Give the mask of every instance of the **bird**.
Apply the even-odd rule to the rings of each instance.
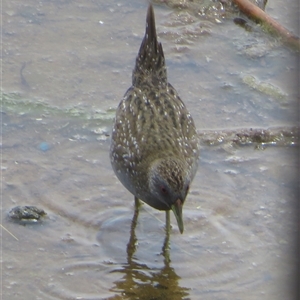
[[[199,139],[193,118],[175,89],[167,80],[167,72],[162,44],[157,40],[154,11],[151,3],[147,10],[145,34],[138,53],[132,75],[132,84],[125,94],[117,107],[111,136],[110,153],[110,161],[115,174],[126,189],[134,195],[136,205],[141,201],[158,210],[166,211],[166,223],[170,223],[169,211],[173,210],[180,233],[184,231],[182,208],[198,168],[200,149]]]

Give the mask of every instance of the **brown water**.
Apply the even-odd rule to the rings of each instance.
[[[114,109],[131,82],[131,72],[144,31],[147,3],[138,1],[30,1],[3,1],[3,34],[2,171],[2,223],[17,239],[2,229],[2,299],[254,299],[296,299],[298,257],[296,241],[298,237],[299,148],[294,143],[240,146],[228,141],[210,146],[203,142],[199,169],[184,208],[185,233],[179,234],[175,219],[171,215],[170,262],[163,255],[165,214],[143,204],[135,228],[131,227],[134,214],[134,199],[115,177],[108,159],[109,139]],[[298,124],[298,55],[251,23],[254,31],[249,32],[234,24],[231,16],[201,17],[190,10],[180,11],[156,4],[155,9],[159,37],[163,44],[168,67],[169,78],[191,111],[200,133],[204,130],[240,130],[246,128],[284,126],[288,128]],[[35,205],[47,211],[47,218],[40,223],[23,225],[8,220],[7,213],[16,205]],[[298,14],[296,0],[283,8],[280,0],[267,4],[267,12],[295,33]]]

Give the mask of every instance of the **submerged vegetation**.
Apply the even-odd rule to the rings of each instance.
[[[49,116],[58,117],[62,117],[64,120],[73,119],[84,122],[90,121],[90,126],[85,124],[84,128],[94,128],[90,130],[90,132],[99,134],[99,130],[95,129],[95,125],[93,121],[97,121],[98,126],[103,126],[107,121],[110,125],[114,117],[115,113],[114,109],[110,109],[106,111],[88,111],[78,107],[66,108],[53,107],[43,102],[39,101],[36,102],[23,99],[19,94],[13,93],[11,94],[3,94],[1,99],[2,105],[2,113],[7,114],[21,116],[27,115],[36,120]],[[293,126],[295,127],[277,127],[264,129],[252,128],[239,128],[232,130],[209,130],[199,131],[201,143],[206,145],[213,146],[219,145],[225,143],[231,143],[237,145],[257,145],[259,144],[265,146],[269,145],[288,146],[299,145],[299,136],[300,132],[299,127]],[[104,133],[107,137],[109,130]]]

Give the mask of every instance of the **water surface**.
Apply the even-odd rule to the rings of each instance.
[[[139,1],[122,2],[118,1],[41,1],[3,2],[2,165],[2,223],[17,239],[2,229],[2,250],[3,299],[267,299],[293,299],[296,295],[296,271],[299,264],[296,245],[299,227],[297,219],[299,175],[297,136],[286,142],[240,144],[222,138],[221,131],[239,132],[253,128],[291,128],[298,125],[298,55],[250,22],[253,30],[249,32],[233,23],[234,15],[201,16],[193,11],[155,5],[157,31],[164,48],[170,82],[174,85],[194,117],[202,142],[200,166],[184,208],[185,233],[180,235],[175,220],[171,215],[170,263],[163,254],[165,214],[143,204],[136,225],[133,229],[134,200],[113,174],[108,157],[110,133],[115,108],[131,82],[131,71],[143,36],[147,4]],[[17,224],[7,218],[8,211],[16,205],[34,205],[46,210],[47,217],[37,224]],[[291,30],[296,30],[297,4],[292,1],[283,10],[281,0],[267,4],[267,12]],[[205,132],[209,132],[212,142],[207,142]]]

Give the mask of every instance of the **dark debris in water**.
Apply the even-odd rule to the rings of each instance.
[[[34,223],[40,221],[42,217],[46,216],[47,215],[45,211],[34,206],[17,206],[13,208],[12,208],[8,214],[8,217],[12,220],[18,222]]]
[[[246,30],[250,32],[254,29],[253,28],[250,24],[249,26],[248,20],[247,22],[245,19],[239,17],[235,17],[237,18],[233,18],[235,19],[233,20],[235,24],[240,26],[244,28]]]
[[[300,129],[299,127],[276,127],[278,128],[261,129],[257,129],[249,128],[251,129],[233,130],[228,130],[220,131],[222,130],[212,131],[204,131],[199,133],[200,138],[202,143],[210,146],[214,146],[226,143],[230,143],[238,145],[258,145],[266,146],[270,145],[281,146],[294,146],[299,145]]]

